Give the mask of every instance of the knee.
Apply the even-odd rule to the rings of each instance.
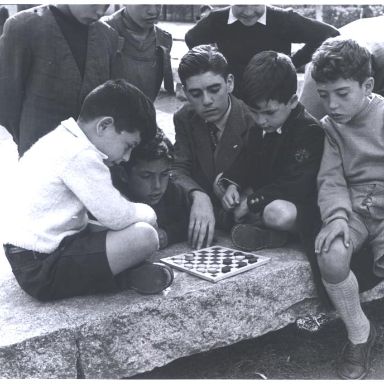
[[[266,206],[263,213],[263,219],[265,224],[269,227],[280,230],[288,230],[293,229],[296,219],[297,215],[297,211],[295,205],[290,202],[282,200],[275,200]]]
[[[146,253],[151,253],[159,249],[159,240],[157,232],[153,226],[145,222],[139,222],[132,225],[135,232],[135,242],[139,243],[141,249]]]
[[[350,269],[349,264],[349,249],[345,247],[341,239],[335,239],[329,248],[328,252],[323,252],[318,255],[318,262],[321,273],[323,278],[327,281],[332,283],[336,283],[342,281],[346,278],[348,274]]]

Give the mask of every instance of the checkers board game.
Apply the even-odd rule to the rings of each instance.
[[[270,259],[267,257],[219,246],[210,247],[160,259],[162,262],[174,268],[191,274],[211,282],[216,282],[221,280],[241,273],[267,263]]]

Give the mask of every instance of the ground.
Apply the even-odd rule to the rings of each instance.
[[[335,320],[325,326],[318,332],[313,334],[298,330],[294,323],[278,331],[270,333],[258,338],[244,341],[233,345],[179,359],[165,366],[146,373],[134,376],[129,379],[263,379],[311,379],[324,380],[337,379],[334,367],[334,362],[340,349],[345,341],[346,334],[341,320]],[[374,321],[378,329],[378,338],[372,354],[372,367],[366,379],[384,379],[384,299],[366,305],[365,309],[370,319]]]

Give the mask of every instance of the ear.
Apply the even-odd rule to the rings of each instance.
[[[292,95],[292,96],[288,102],[289,107],[293,110],[294,109],[297,107],[299,101],[298,98],[297,94],[296,94]]]
[[[364,88],[364,89],[366,96],[368,96],[372,93],[374,86],[374,79],[373,77],[369,77],[364,81],[362,85]]]
[[[96,131],[98,136],[102,136],[105,132],[107,128],[113,127],[114,129],[114,121],[113,117],[109,116],[104,116],[99,118],[96,124]]]
[[[232,74],[228,74],[226,82],[228,93],[232,93],[234,88],[234,76]]]

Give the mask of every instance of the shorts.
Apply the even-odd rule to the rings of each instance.
[[[353,211],[349,218],[350,237],[355,251],[359,250],[365,242],[369,245],[372,251],[374,259],[374,271],[377,276],[384,277],[384,190],[384,186],[376,184],[353,185],[350,191]]]
[[[106,237],[107,231],[91,232],[86,229],[81,232],[64,238],[57,249],[52,253],[48,254],[36,252],[13,246],[9,244],[4,245],[5,253],[16,279],[23,290],[33,297],[41,301],[46,301],[84,295],[106,292],[114,292],[118,290],[117,284],[109,266],[106,253]]]

